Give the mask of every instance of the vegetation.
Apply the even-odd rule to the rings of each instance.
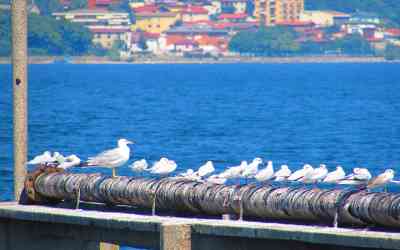
[[[399,46],[391,45],[393,44],[388,44],[386,47],[384,55],[387,60],[400,60],[400,48]]]
[[[64,21],[58,21],[51,17],[41,16],[35,14],[29,15],[28,28],[28,37],[29,53],[32,55],[79,55],[86,54],[90,48],[92,37],[91,33],[84,27],[80,25]],[[0,56],[6,56],[10,55],[11,46],[10,13],[5,11],[0,11]]]
[[[243,54],[263,55],[268,56],[275,56],[292,54],[298,52],[300,48],[299,44],[295,40],[296,37],[294,32],[290,29],[277,27],[273,27],[269,28],[262,28],[256,31],[243,31],[236,34],[231,40],[229,46],[229,50]]]
[[[343,38],[328,42],[324,43],[315,43],[311,42],[303,43],[301,47],[301,52],[305,54],[323,54],[330,53],[352,55],[371,55],[375,53],[368,41],[367,41],[359,35],[351,35]]]
[[[388,19],[389,22],[400,26],[400,1],[396,0],[308,0],[304,2],[306,4],[305,8],[312,10],[333,10],[346,12],[350,13],[351,12],[360,11],[371,12]]]

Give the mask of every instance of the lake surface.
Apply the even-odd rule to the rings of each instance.
[[[123,137],[137,141],[133,148],[133,160],[144,158],[152,162],[164,156],[178,161],[178,171],[197,167],[207,160],[214,160],[218,170],[258,156],[266,160],[273,160],[276,167],[284,163],[297,170],[305,163],[316,165],[324,162],[332,170],[340,163],[348,171],[357,166],[366,166],[375,174],[389,167],[399,170],[400,156],[400,64],[371,64],[253,64],[207,65],[31,65],[29,71],[29,157],[50,150],[69,154],[74,153],[84,158],[115,145],[117,139]],[[12,199],[12,103],[11,66],[0,64],[0,200]],[[121,175],[131,175],[129,168],[123,167],[117,172]],[[98,169],[86,169],[85,171],[103,171]]]

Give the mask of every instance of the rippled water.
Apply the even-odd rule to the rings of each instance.
[[[313,164],[326,163],[330,169],[341,163],[348,171],[353,167],[361,165],[372,169],[375,174],[387,167],[398,169],[400,162],[400,64],[248,64],[212,65],[31,65],[29,79],[29,157],[48,149],[65,153],[76,153],[83,158],[113,146],[118,138],[125,137],[136,141],[133,159],[145,158],[153,162],[164,155],[177,161],[179,170],[196,167],[206,160],[214,160],[218,169],[235,164],[244,159],[250,160],[257,156],[272,160],[277,164],[287,163],[292,168],[298,168],[306,162]],[[11,66],[0,65],[0,200],[11,199],[12,181],[12,111]],[[120,168],[119,174],[130,174],[129,168]]]

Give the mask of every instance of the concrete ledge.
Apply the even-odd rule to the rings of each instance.
[[[201,244],[196,244],[195,240],[206,242],[208,247],[212,246],[212,239],[223,241],[240,239],[243,244],[248,244],[248,240],[252,240],[252,247],[255,242],[264,246],[267,241],[285,242],[337,246],[362,249],[378,248],[383,249],[400,249],[400,232],[371,231],[362,229],[342,228],[334,228],[323,226],[314,226],[276,223],[237,221],[225,221],[217,219],[204,219],[162,216],[155,216],[131,213],[79,210],[38,206],[26,206],[13,203],[0,203],[0,224],[19,222],[32,226],[36,224],[44,227],[53,225],[53,234],[63,234],[66,229],[57,229],[56,225],[64,227],[69,226],[83,230],[76,234],[69,234],[71,239],[86,235],[85,240],[102,241],[116,243],[122,240],[127,244],[134,246],[142,245],[158,248],[162,235],[161,228],[165,225],[187,225],[191,228],[192,240],[192,249],[202,249]],[[144,238],[146,244],[134,244]],[[85,233],[84,230],[97,231],[97,233]],[[124,241],[124,237],[131,238]],[[186,235],[183,239],[187,239]]]

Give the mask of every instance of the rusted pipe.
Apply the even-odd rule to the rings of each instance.
[[[33,173],[28,176],[26,184],[27,193],[31,200],[39,202],[49,201],[75,200],[77,187],[80,191],[80,201],[95,202],[117,205],[127,205],[152,210],[156,203],[157,211],[182,212],[188,212],[194,214],[220,216],[226,214],[236,214],[239,218],[292,220],[303,221],[311,221],[318,223],[334,224],[336,216],[338,224],[357,225],[376,225],[400,228],[400,195],[392,193],[372,192],[353,190],[309,188],[303,187],[279,187],[268,185],[221,185],[192,181],[181,178],[171,178],[157,179],[130,177],[121,176],[116,178],[112,178],[98,174],[73,174],[54,169],[42,168],[40,173]]]

